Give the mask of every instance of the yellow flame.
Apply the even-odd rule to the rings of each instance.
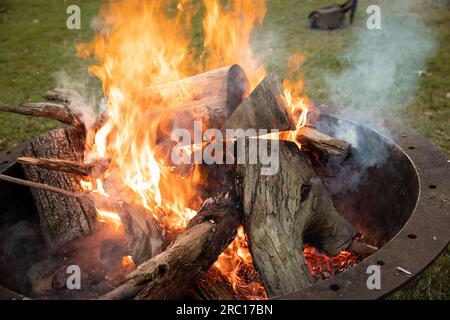
[[[138,92],[143,89],[182,79],[193,74],[237,63],[244,68],[253,89],[267,73],[262,62],[254,55],[251,46],[251,33],[255,26],[263,23],[266,11],[265,1],[231,0],[225,8],[220,0],[203,0],[204,12],[203,25],[204,43],[202,51],[199,56],[191,47],[192,19],[197,12],[197,7],[192,1],[180,0],[174,6],[172,0],[147,1],[133,0],[112,1],[102,8],[94,40],[77,46],[78,54],[82,57],[93,55],[98,64],[88,69],[101,80],[104,95],[107,100],[107,120],[97,132],[88,132],[87,158],[111,158],[110,167],[102,177],[94,182],[84,180],[81,185],[87,190],[94,190],[105,196],[110,196],[103,182],[113,178],[127,188],[128,196],[143,206],[170,231],[181,232],[196,213],[192,206],[200,201],[197,188],[203,181],[197,167],[189,177],[179,178],[163,160],[165,153],[159,147],[159,139],[168,132],[161,132],[163,125],[160,118],[150,116],[155,111],[163,111],[176,103],[180,94],[189,94],[189,87],[162,91],[144,103],[137,99]],[[244,231],[241,227],[236,239],[219,258],[216,265],[237,290],[245,284],[238,274],[242,265],[251,266],[252,262]],[[286,97],[292,113],[298,121],[297,130],[304,126],[307,120],[307,101],[298,94],[303,85],[299,81],[292,83],[286,82]],[[120,226],[119,214],[98,209],[99,219]],[[298,65],[298,59],[294,57],[289,63]],[[261,285],[256,285],[255,292],[261,291]]]

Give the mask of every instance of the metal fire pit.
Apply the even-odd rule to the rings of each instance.
[[[327,280],[319,282],[303,290],[279,297],[281,299],[379,299],[399,289],[430,265],[447,246],[450,238],[450,164],[447,158],[435,148],[431,142],[411,130],[399,127],[393,130],[391,139],[356,123],[339,119],[322,113],[317,122],[319,129],[333,136],[345,132],[358,140],[352,155],[343,165],[330,162],[316,168],[331,193],[337,209],[364,235],[367,242],[380,247],[379,251],[352,268]],[[27,224],[25,235],[20,243],[22,251],[12,253],[11,248],[0,248],[0,299],[23,298],[24,292],[17,293],[23,285],[25,271],[43,255],[42,248],[36,212],[29,189],[0,181],[0,245],[5,227],[25,220]],[[22,153],[23,144],[0,155],[0,172],[18,177],[23,177],[21,166],[14,161]],[[368,276],[367,269],[370,265],[379,265],[381,269],[381,289],[368,290],[366,283]]]

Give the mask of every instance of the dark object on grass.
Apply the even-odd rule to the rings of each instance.
[[[321,8],[317,10],[310,13],[308,17],[310,21],[310,29],[318,29],[331,30],[340,28],[345,26],[345,21],[346,13],[350,11],[349,24],[352,24],[357,7],[358,0],[348,0],[347,2],[341,5],[337,4]]]

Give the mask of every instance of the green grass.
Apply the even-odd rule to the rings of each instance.
[[[43,91],[56,87],[58,75],[64,72],[76,79],[83,77],[95,85],[95,80],[86,73],[87,61],[82,61],[75,56],[74,44],[79,41],[88,39],[93,35],[89,25],[91,20],[97,14],[98,6],[94,1],[76,1],[82,9],[82,30],[71,31],[66,28],[66,11],[67,5],[62,1],[22,1],[0,1],[0,11],[7,11],[0,14],[0,101],[15,104],[31,101],[42,101],[41,95]],[[10,147],[17,143],[58,125],[56,122],[39,120],[2,113],[0,117],[0,150]]]
[[[98,14],[99,5],[96,1],[84,0],[74,0],[69,4],[78,4],[81,8],[82,30],[68,31],[65,24],[67,3],[56,0],[39,1],[33,0],[2,0],[0,6],[0,101],[16,104],[29,101],[41,101],[40,93],[59,84],[58,79],[62,71],[74,79],[86,79],[72,84],[77,88],[88,87],[92,91],[99,91],[98,83],[86,70],[91,62],[78,59],[75,55],[75,44],[90,39],[93,34],[89,23]],[[307,14],[313,9],[330,3],[335,0],[300,1],[296,0],[269,0],[265,25],[255,32],[253,44],[256,52],[265,62],[269,70],[284,74],[287,60],[293,51],[298,50],[306,55],[306,61],[302,69],[307,94],[314,100],[326,102],[329,97],[325,83],[325,76],[332,74],[338,74],[345,68],[340,57],[351,45],[358,31],[364,27],[363,19],[367,5],[373,1],[361,0],[355,23],[351,28],[329,32],[308,30]],[[430,4],[416,9],[431,27],[439,43],[436,54],[427,61],[427,69],[433,75],[421,78],[415,98],[406,109],[405,123],[431,139],[444,153],[450,156],[450,99],[446,97],[450,90],[450,8]],[[405,288],[393,295],[392,299],[450,299],[450,249],[447,249],[430,268]],[[54,122],[0,113],[0,151],[58,125]],[[201,9],[194,19],[193,45],[198,46],[202,45],[201,18]]]

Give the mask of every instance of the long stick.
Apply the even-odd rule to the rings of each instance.
[[[32,182],[30,181],[12,177],[6,175],[0,174],[0,180],[1,180],[12,183],[29,187],[41,189],[57,193],[76,198],[80,198],[86,195],[86,193],[82,192],[78,192],[76,193],[65,190],[59,188],[44,184]]]

